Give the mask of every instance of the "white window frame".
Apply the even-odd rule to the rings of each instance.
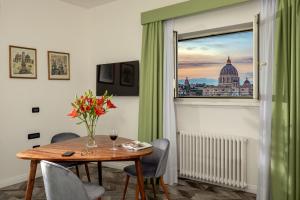
[[[206,101],[210,101],[215,102],[218,98],[217,102],[221,100],[226,104],[226,102],[233,102],[226,99],[230,99],[239,104],[246,105],[248,104],[252,106],[257,106],[259,98],[259,52],[259,15],[255,15],[253,22],[251,22],[229,26],[212,29],[202,31],[187,33],[180,34],[174,36],[175,48],[175,53],[176,63],[175,67],[174,88],[174,95],[176,102],[181,104],[185,102],[184,104],[191,104],[187,102],[195,102],[195,98],[197,100],[202,99],[206,99]],[[178,96],[178,81],[177,77],[178,69],[178,41],[188,39],[205,37],[209,36],[225,34],[244,31],[248,30],[252,30],[253,32],[253,98],[231,97],[182,97]],[[188,99],[194,99],[193,101]]]

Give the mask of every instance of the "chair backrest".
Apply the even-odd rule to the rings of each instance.
[[[89,198],[83,184],[78,177],[69,170],[57,164],[46,161],[41,161],[41,166],[47,200],[63,200],[61,199],[68,200],[89,200]]]
[[[68,132],[63,132],[65,133],[60,133],[53,136],[51,140],[51,143],[55,143],[71,139],[80,137],[80,136],[74,133]]]
[[[142,159],[142,163],[147,164],[153,165],[157,166],[156,170],[155,177],[159,177],[165,174],[167,163],[170,143],[168,139],[157,139],[159,140],[155,140],[151,143],[153,146],[153,153],[148,156],[143,157]]]

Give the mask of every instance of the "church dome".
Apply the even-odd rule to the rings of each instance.
[[[251,86],[251,82],[249,81],[247,77],[246,78],[246,79],[243,84],[243,87],[250,87]]]
[[[229,75],[238,76],[238,72],[236,68],[231,64],[231,61],[229,57],[228,56],[227,64],[221,69],[220,76],[227,75]]]
[[[246,80],[245,79],[244,84],[250,84],[250,82],[247,77]]]

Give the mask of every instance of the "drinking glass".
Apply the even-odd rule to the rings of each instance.
[[[116,129],[113,129],[109,136],[112,141],[113,144],[111,150],[117,150],[117,148],[115,146],[115,142],[118,137],[118,135]]]

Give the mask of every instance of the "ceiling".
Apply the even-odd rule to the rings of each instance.
[[[61,0],[61,1],[82,7],[87,8],[92,8],[98,6],[114,1],[116,0]]]

